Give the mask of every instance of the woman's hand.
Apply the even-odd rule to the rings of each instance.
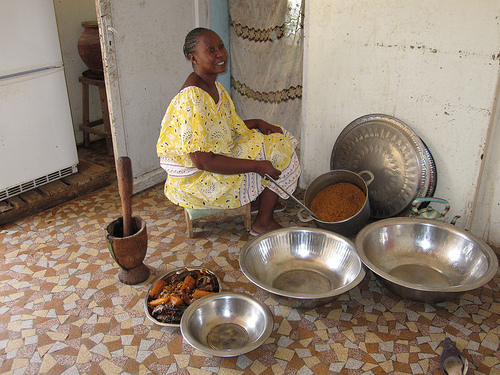
[[[278,180],[280,175],[281,175],[281,171],[275,168],[270,161],[266,160],[264,160],[258,162],[258,168],[256,172],[262,177],[265,177],[266,174],[270,176],[272,178],[276,180]]]
[[[258,127],[259,130],[262,134],[267,135],[273,133],[283,133],[282,129],[278,126],[271,124],[265,121],[261,121],[259,126]]]
[[[282,129],[278,126],[269,123],[263,120],[259,119],[252,119],[250,120],[246,120],[244,121],[248,128],[251,129],[258,129],[262,134],[267,135],[273,133],[279,133],[283,134],[283,133]]]

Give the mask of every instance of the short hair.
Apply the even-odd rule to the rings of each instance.
[[[206,28],[200,27],[199,27],[192,30],[187,34],[183,48],[183,51],[186,59],[189,60],[189,54],[194,53],[195,47],[198,41],[199,36],[207,32],[211,31],[212,30]]]

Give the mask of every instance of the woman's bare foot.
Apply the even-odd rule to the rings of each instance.
[[[267,222],[255,220],[252,226],[252,229],[250,233],[253,235],[257,235],[271,231],[277,229],[282,228],[282,226],[277,222],[273,219],[270,221],[265,221]]]

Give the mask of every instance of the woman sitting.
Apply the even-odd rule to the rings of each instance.
[[[258,200],[258,213],[252,225],[251,234],[256,235],[282,227],[274,218],[273,213],[278,206],[278,195],[287,200],[287,195],[263,178],[267,173],[291,194],[295,190],[301,170],[295,149],[298,143],[294,137],[284,129],[259,119],[242,121],[235,111],[234,105],[228,93],[215,78],[227,69],[228,52],[219,36],[211,30],[197,27],[186,35],[183,54],[192,63],[193,71],[187,78],[181,89],[171,102],[164,117],[157,145],[157,153],[168,176],[165,185],[165,195],[170,201],[185,208],[200,209],[233,209]]]

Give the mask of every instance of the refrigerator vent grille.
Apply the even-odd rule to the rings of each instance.
[[[77,165],[74,165],[49,174],[38,178],[34,180],[28,181],[18,185],[16,185],[0,191],[0,201],[14,196],[25,192],[51,182],[65,177],[77,172]]]

